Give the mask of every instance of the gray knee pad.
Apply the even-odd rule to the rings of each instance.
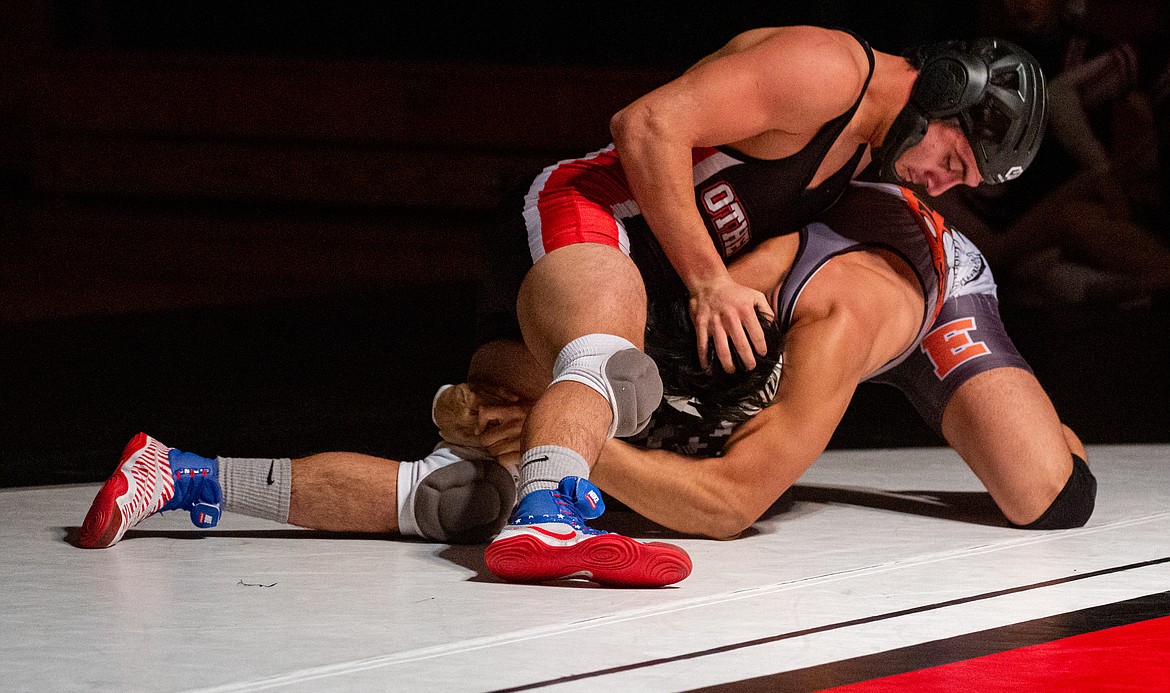
[[[554,365],[553,383],[568,380],[585,384],[604,396],[610,404],[613,417],[608,437],[624,437],[633,435],[644,429],[662,399],[663,385],[655,362],[626,339],[612,335],[590,334],[572,341],[562,349]]]
[[[516,500],[516,484],[510,473],[493,460],[461,460],[430,473],[415,487],[413,514],[415,523],[422,536],[442,542],[463,544],[486,542],[500,531],[509,518]]]
[[[400,462],[397,476],[397,510],[399,530],[404,536],[418,536],[439,541],[455,543],[473,543],[485,541],[499,531],[512,512],[516,496],[516,480],[512,473],[499,465],[482,450],[453,446],[443,441],[425,458],[415,462]]]
[[[656,364],[649,356],[637,349],[626,349],[613,354],[606,363],[605,368],[607,377],[614,394],[613,406],[615,422],[614,435],[618,437],[632,436],[642,431],[648,424],[663,397],[663,384]]]

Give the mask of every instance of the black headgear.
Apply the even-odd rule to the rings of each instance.
[[[1031,162],[1040,146],[1046,126],[1046,85],[1039,63],[1023,49],[1003,39],[981,38],[972,42],[951,41],[918,48],[908,57],[919,70],[908,104],[895,119],[881,147],[874,152],[883,180],[905,184],[895,171],[894,164],[904,152],[922,140],[930,121],[957,118],[971,146],[984,183],[996,184],[1017,178]]]

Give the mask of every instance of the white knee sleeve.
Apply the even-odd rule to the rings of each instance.
[[[491,538],[506,522],[514,506],[516,494],[516,479],[485,452],[441,443],[430,455],[420,461],[399,463],[397,491],[399,530],[402,534],[453,543],[477,543]]]
[[[590,334],[572,341],[562,349],[554,365],[552,382],[573,381],[585,384],[599,393],[609,402],[613,416],[608,434],[609,438],[634,435],[646,426],[662,398],[662,382],[655,362],[626,339],[614,335]]]

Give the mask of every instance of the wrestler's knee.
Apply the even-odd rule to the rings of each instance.
[[[645,428],[663,397],[663,384],[655,362],[626,339],[614,335],[600,334],[589,334],[574,340],[565,346],[557,357],[553,371],[553,382],[572,381],[587,385],[606,398],[612,410],[612,422],[608,433],[609,437],[625,437],[634,435]]]
[[[1092,515],[1095,505],[1097,483],[1095,478],[1084,459],[1077,455],[1072,454],[1073,466],[1071,474],[1060,492],[1044,513],[1037,519],[1027,524],[1012,524],[1018,528],[1043,530],[1076,528],[1084,526]]]
[[[482,543],[493,537],[508,520],[515,503],[516,485],[512,475],[492,459],[465,459],[447,447],[441,447],[423,460],[399,465],[399,525],[401,533],[449,543]]]

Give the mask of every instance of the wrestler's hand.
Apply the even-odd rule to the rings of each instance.
[[[755,354],[763,355],[767,353],[766,341],[756,311],[772,317],[772,310],[764,294],[735,282],[727,273],[715,279],[690,286],[690,311],[696,330],[698,356],[702,367],[707,368],[709,363],[708,344],[713,341],[717,358],[727,373],[736,371],[731,352],[732,345],[747,369],[752,369],[756,366]]]
[[[478,407],[477,398],[468,384],[462,383],[448,388],[437,397],[433,409],[433,417],[442,438],[447,442],[468,447],[481,447],[478,443]]]
[[[523,451],[522,438],[523,423],[528,409],[524,408],[524,413],[520,418],[507,422],[493,424],[485,429],[480,439],[483,445],[491,456],[504,466],[514,466],[518,465]]]
[[[448,388],[438,397],[434,409],[434,418],[444,440],[457,445],[485,449],[502,463],[518,461],[521,450],[521,430],[532,403],[522,401],[519,395],[506,388],[486,385],[471,386],[467,382]]]
[[[484,397],[478,411],[479,436],[482,446],[503,465],[518,464],[523,449],[522,442],[522,431],[527,415],[531,409],[533,403],[524,401],[510,391]]]

